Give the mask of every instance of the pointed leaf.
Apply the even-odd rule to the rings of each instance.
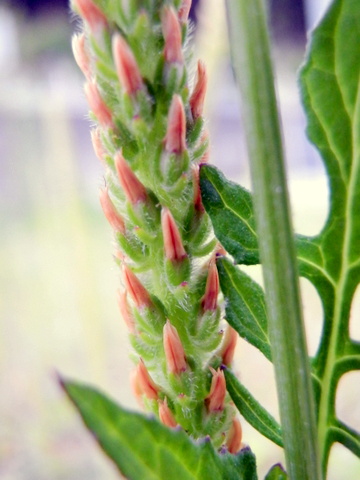
[[[225,370],[225,373],[227,389],[231,397],[239,411],[246,421],[250,424],[263,435],[281,447],[283,446],[281,427],[277,422],[259,403],[246,388],[239,381],[233,373],[229,370]]]
[[[216,236],[225,249],[232,255],[237,263],[250,265],[259,263],[259,257],[253,210],[252,198],[250,192],[233,182],[227,180],[221,172],[215,167],[208,165],[202,165],[200,172],[200,184],[203,203],[207,212],[211,218]]]
[[[286,480],[288,479],[288,475],[287,474],[284,470],[282,466],[279,464],[277,464],[273,466],[268,473],[265,478],[265,480]]]
[[[225,300],[225,304],[226,318],[228,322],[239,334],[242,337],[257,348],[269,359],[271,359],[270,345],[267,330],[267,321],[264,294],[260,286],[246,274],[224,257],[220,257],[217,261],[220,283]]]
[[[86,426],[93,434],[104,451],[114,462],[122,474],[129,480],[175,480],[179,478],[186,480],[200,480],[206,478],[210,480],[220,480],[226,478],[230,480],[257,480],[255,459],[250,449],[244,449],[234,456],[228,453],[219,454],[215,451],[209,439],[204,439],[196,443],[182,430],[170,429],[162,425],[155,419],[124,409],[93,388],[68,381],[62,381],[63,388],[80,413]]]

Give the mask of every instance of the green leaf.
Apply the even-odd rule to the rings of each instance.
[[[226,320],[239,334],[242,337],[257,348],[270,360],[271,356],[270,344],[267,331],[267,324],[266,309],[264,295],[262,288],[246,274],[224,257],[218,257],[217,264],[221,288],[224,295],[225,301]]]
[[[252,196],[247,190],[233,182],[227,180],[219,170],[212,166],[206,165],[202,165],[200,171],[200,184],[203,204],[212,221],[214,230],[218,239],[227,251],[234,257],[235,261],[239,264],[253,265],[259,263],[259,256],[253,209]]]
[[[321,297],[324,313],[324,327],[319,350],[313,362],[315,375],[319,385],[317,396],[319,439],[322,449],[323,470],[325,470],[331,445],[338,440],[359,456],[360,435],[337,419],[335,408],[336,389],[342,374],[360,367],[359,344],[349,337],[349,324],[351,303],[360,278],[360,85],[360,40],[359,36],[360,14],[360,3],[356,0],[335,0],[323,20],[313,33],[309,53],[300,77],[303,100],[308,120],[307,135],[321,153],[329,179],[330,195],[330,211],[325,227],[319,235],[311,239],[304,239],[299,242],[300,273],[312,282]]]
[[[288,479],[288,475],[287,474],[284,470],[280,464],[277,464],[273,466],[268,473],[265,478],[265,480],[286,480]]]
[[[201,480],[205,478],[211,480],[257,480],[255,457],[249,448],[245,448],[235,455],[227,453],[219,454],[215,451],[209,439],[205,438],[196,444],[183,430],[170,429],[162,425],[155,419],[124,409],[93,388],[68,381],[62,381],[63,388],[80,413],[86,426],[94,435],[103,450],[114,462],[122,474],[129,480],[176,480],[180,478],[184,480]]]
[[[244,387],[230,370],[225,370],[225,373],[227,389],[231,397],[239,411],[246,421],[259,431],[263,435],[281,447],[283,446],[281,427],[277,422],[255,399],[248,390]]]

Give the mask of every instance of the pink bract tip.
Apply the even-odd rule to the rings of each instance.
[[[215,310],[217,307],[217,302],[219,291],[219,280],[218,273],[214,257],[211,259],[209,266],[208,275],[205,289],[205,293],[202,299],[202,307],[204,311],[211,310]]]
[[[138,396],[144,394],[147,398],[156,400],[158,397],[159,387],[152,379],[142,359],[141,358],[135,370],[135,374],[133,378],[133,385],[135,392]]]
[[[187,255],[183,245],[180,233],[175,221],[171,213],[167,208],[163,208],[162,211],[161,220],[163,236],[164,243],[165,255],[167,259],[173,262],[178,262],[183,260]]]
[[[224,373],[223,371],[219,369],[216,371],[212,368],[210,368],[213,376],[212,379],[210,391],[206,398],[206,402],[207,406],[209,412],[218,412],[224,410],[224,404],[226,393],[226,383]]]
[[[227,436],[226,443],[229,453],[235,454],[239,451],[241,447],[242,437],[242,429],[240,421],[236,418],[234,418],[228,434]]]
[[[232,363],[237,342],[238,335],[236,331],[229,325],[228,325],[223,338],[222,344],[220,348],[220,353],[222,360],[223,364],[228,366]]]
[[[164,52],[165,61],[171,63],[183,63],[182,44],[182,38],[181,29],[178,17],[175,11],[172,7],[164,6],[162,13],[162,29],[165,43]]]
[[[90,135],[91,133],[91,138],[94,151],[98,159],[103,163],[104,163],[104,161],[105,149],[101,140],[100,134],[100,130],[99,128],[95,128],[91,130]]]
[[[193,0],[183,0],[183,1],[178,12],[178,17],[180,21],[180,22],[185,23],[188,19],[191,7],[192,1]]]
[[[95,82],[91,82],[86,84],[84,88],[87,99],[91,109],[97,118],[98,121],[102,127],[109,128],[113,128],[114,126],[112,119],[112,113],[108,106],[106,105],[101,96],[97,86]]]
[[[125,288],[130,295],[133,300],[138,308],[143,307],[148,307],[152,305],[151,299],[149,294],[145,287],[144,287],[140,281],[132,271],[124,264],[122,268],[124,285],[125,285]]]
[[[125,226],[124,222],[122,218],[117,211],[109,196],[108,190],[109,189],[105,188],[100,191],[100,202],[105,216],[110,224],[114,230],[123,234],[125,233]]]
[[[136,333],[134,318],[131,313],[129,304],[127,300],[127,295],[126,291],[122,292],[118,290],[117,295],[118,306],[123,319],[127,326],[130,332],[134,334]]]
[[[120,83],[127,94],[132,95],[142,88],[143,83],[140,71],[133,53],[128,44],[120,34],[115,34],[113,38],[112,45],[113,55],[117,73]]]
[[[96,33],[107,26],[107,21],[105,16],[102,12],[97,5],[96,5],[90,0],[73,0],[74,7],[83,18],[84,20],[89,26],[92,33]]]
[[[193,178],[194,190],[194,197],[193,195],[194,206],[195,210],[199,212],[204,212],[204,207],[202,202],[200,186],[199,181],[199,165],[193,164],[192,167]]]
[[[78,66],[88,80],[91,78],[91,74],[90,59],[86,50],[85,41],[85,37],[84,32],[80,34],[75,34],[72,38],[72,48],[75,60]]]
[[[146,190],[144,186],[136,176],[127,163],[124,158],[120,150],[115,156],[115,165],[119,180],[124,192],[127,199],[133,205],[139,202],[145,202],[147,198]]]
[[[162,423],[167,426],[171,428],[173,428],[177,426],[178,425],[173,414],[168,405],[166,397],[165,397],[164,401],[159,401],[159,418]]]
[[[169,372],[177,375],[182,373],[187,369],[187,365],[185,356],[185,352],[178,333],[176,328],[167,320],[163,330],[163,342],[166,361],[167,367]]]
[[[191,113],[192,111],[193,119],[195,120],[201,116],[203,112],[203,108],[204,104],[207,85],[207,77],[206,73],[205,66],[202,61],[198,61],[197,68],[197,77],[194,89],[189,101],[190,105]]]
[[[181,97],[178,95],[174,95],[169,109],[167,130],[165,140],[165,150],[169,153],[182,154],[186,149],[186,122],[184,106]]]

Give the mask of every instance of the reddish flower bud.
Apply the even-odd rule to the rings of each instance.
[[[218,242],[216,249],[215,255],[218,256],[226,256],[226,252],[227,253],[223,246],[222,246],[220,242]]]
[[[90,28],[93,34],[94,33],[107,26],[107,21],[105,16],[99,8],[90,0],[73,0],[74,7],[83,18]]]
[[[164,55],[166,62],[173,63],[183,63],[182,44],[182,38],[181,29],[178,17],[174,9],[167,6],[163,8],[162,15],[162,28],[165,44],[164,51]]]
[[[182,4],[178,12],[178,17],[180,21],[180,22],[185,23],[188,19],[189,13],[191,8],[192,0],[183,0]]]
[[[114,205],[111,200],[109,196],[108,190],[109,189],[105,188],[100,191],[100,202],[105,216],[110,224],[114,230],[123,234],[125,233],[125,225],[123,220],[116,210]]]
[[[187,367],[185,356],[185,352],[178,333],[176,328],[167,320],[163,330],[163,342],[165,355],[167,366],[169,372],[175,374],[179,374],[185,371]]]
[[[139,396],[143,394],[149,399],[154,399],[155,401],[158,397],[159,387],[152,379],[141,357],[140,360],[135,370],[135,373],[132,379],[133,387],[136,395]]]
[[[91,76],[90,60],[87,51],[86,53],[85,41],[85,37],[84,33],[80,33],[82,34],[77,34],[73,35],[72,40],[72,48],[75,60],[78,66],[88,80]]]
[[[236,418],[234,418],[228,434],[227,436],[226,443],[229,453],[235,454],[239,451],[241,447],[242,437],[242,429],[240,421]]]
[[[127,295],[126,291],[123,292],[119,291],[117,293],[118,306],[123,319],[127,326],[130,332],[134,334],[136,332],[134,319],[130,310],[130,308],[129,304],[127,300]]]
[[[197,70],[197,77],[195,86],[192,94],[189,101],[192,114],[194,120],[195,120],[202,115],[206,91],[207,83],[207,77],[206,73],[205,66],[202,61],[198,61]]]
[[[140,281],[132,271],[124,264],[122,272],[123,272],[123,279],[126,291],[128,292],[138,308],[147,306],[148,307],[152,305],[151,299],[149,294],[145,287],[144,287]]]
[[[168,406],[166,396],[164,400],[165,401],[159,401],[159,417],[161,422],[165,425],[172,428],[176,427],[178,425],[172,412]]]
[[[95,128],[91,130],[90,135],[91,133],[91,138],[94,151],[98,159],[103,163],[104,163],[104,157],[105,153],[106,153],[100,137],[100,130],[99,128]]]
[[[127,94],[131,95],[143,87],[143,83],[140,71],[137,63],[132,51],[127,43],[121,35],[116,33],[113,37],[112,46],[114,60],[118,77],[121,84]]]
[[[144,186],[138,179],[125,160],[120,150],[115,156],[115,164],[119,180],[124,192],[127,199],[130,203],[135,204],[139,202],[143,202],[147,199],[147,195],[146,190]]]
[[[213,376],[212,379],[210,391],[206,398],[206,402],[207,406],[209,412],[218,412],[224,410],[224,404],[226,393],[226,383],[224,373],[220,368],[216,371],[210,367]]]
[[[193,163],[192,168],[193,177],[194,191],[194,206],[195,210],[200,212],[204,212],[204,207],[202,202],[200,186],[199,181],[199,165]]]
[[[204,311],[211,310],[215,310],[217,307],[217,302],[219,291],[219,280],[218,273],[216,265],[214,258],[210,261],[209,266],[208,275],[205,289],[205,293],[202,299],[202,307]]]
[[[162,211],[161,220],[163,236],[164,243],[165,255],[167,259],[173,262],[179,262],[183,260],[187,255],[183,245],[180,233],[175,221],[171,213],[167,208],[163,208]]]
[[[179,95],[174,95],[170,107],[168,117],[168,125],[165,140],[165,150],[169,153],[173,153],[180,154],[184,152],[186,148],[186,121],[184,108],[182,100]]]
[[[222,358],[222,363],[227,366],[231,364],[233,360],[235,350],[237,342],[238,335],[236,331],[229,325],[228,326],[225,332],[219,354]]]
[[[97,119],[101,126],[109,128],[113,128],[112,113],[108,106],[104,102],[97,87],[96,83],[90,82],[85,85],[85,94],[91,109],[97,118]]]

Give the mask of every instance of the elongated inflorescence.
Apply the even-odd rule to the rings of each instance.
[[[202,116],[206,89],[206,73],[204,65],[199,61],[195,78],[189,78],[189,56],[184,47],[187,37],[190,0],[147,1],[73,0],[73,8],[83,19],[83,32],[75,36],[73,42],[74,57],[86,78],[85,93],[96,125],[91,133],[95,153],[105,167],[106,187],[100,191],[100,200],[104,213],[114,232],[122,284],[118,294],[118,304],[138,359],[131,380],[136,397],[144,408],[156,414],[165,425],[184,429],[195,439],[209,435],[217,448],[226,447],[234,454],[241,445],[241,427],[227,393],[222,366],[232,363],[237,333],[229,327],[223,335],[220,323],[219,282],[215,259],[220,251],[201,201],[198,164],[208,159],[208,137]]]

